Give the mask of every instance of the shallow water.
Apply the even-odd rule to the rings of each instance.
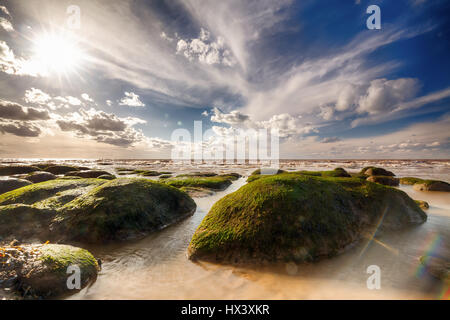
[[[439,299],[448,288],[444,288],[441,282],[428,275],[420,266],[418,259],[422,255],[432,253],[449,258],[448,246],[450,242],[450,197],[448,193],[415,191],[409,186],[400,187],[413,198],[428,201],[430,205],[427,222],[410,230],[380,235],[376,234],[372,241],[364,241],[340,256],[313,264],[283,264],[249,269],[217,265],[209,263],[193,263],[187,259],[186,252],[189,242],[196,228],[214,203],[226,194],[236,190],[246,182],[242,177],[226,190],[205,198],[195,198],[198,208],[194,215],[177,224],[137,242],[88,248],[97,257],[103,260],[103,268],[96,282],[90,287],[71,297],[71,299]],[[370,275],[366,272],[369,265],[378,265],[381,271],[381,289],[367,289],[367,280]],[[400,174],[434,178],[438,175],[448,177],[448,171],[424,170],[419,174],[408,168],[408,174]]]
[[[138,241],[86,248],[103,261],[102,271],[94,284],[68,299],[439,299],[448,288],[444,288],[441,282],[428,275],[419,264],[419,257],[425,254],[440,255],[450,260],[450,194],[437,192],[418,192],[407,186],[399,187],[414,199],[427,201],[430,205],[427,222],[407,231],[392,233],[378,234],[370,241],[364,241],[340,256],[311,264],[284,264],[247,269],[206,263],[193,263],[186,258],[186,250],[194,232],[213,204],[225,195],[234,191],[245,184],[245,177],[232,184],[227,190],[205,198],[194,198],[197,204],[197,210],[194,215],[177,224],[167,228]],[[380,166],[395,172],[397,176],[412,176],[450,181],[450,162],[431,160],[350,160],[332,161],[289,160],[281,162],[281,168],[287,170],[325,170],[342,167],[349,171],[359,171],[362,167],[370,165]],[[126,167],[182,173],[195,171],[234,172],[247,174],[255,169],[256,165],[224,165],[212,164],[194,165],[186,164],[181,166],[167,161],[143,160],[115,160],[106,165],[104,161],[86,160],[58,160],[54,162],[94,167],[114,173],[115,167]],[[381,289],[369,290],[366,283],[369,276],[366,268],[371,265],[378,265],[381,271]],[[29,164],[39,160],[11,159],[2,162],[9,163]]]

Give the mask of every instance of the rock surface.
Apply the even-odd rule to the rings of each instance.
[[[388,186],[399,186],[400,181],[398,180],[400,179],[389,176],[371,176],[367,178],[367,182],[368,181],[381,184]]]
[[[375,167],[366,167],[362,169],[360,173],[364,174],[368,176],[395,176],[395,174],[394,173],[383,168]]]
[[[114,240],[123,240],[140,237],[178,221],[194,213],[196,206],[193,200],[185,193],[177,189],[146,179],[133,179],[115,179],[110,181],[102,179],[80,179],[70,180],[58,179],[28,186],[11,192],[6,193],[0,196],[0,237],[14,237],[21,240],[37,238],[43,240],[62,241],[103,242]]]
[[[97,178],[103,175],[111,175],[109,172],[101,170],[81,170],[79,171],[70,171],[65,173],[65,176],[77,176],[83,178]]]
[[[366,232],[371,232],[378,227],[379,220],[383,217],[383,223],[377,230],[396,230],[425,222],[428,217],[406,193],[396,189],[354,178],[316,177],[303,175],[298,173],[288,173],[278,175],[263,177],[244,186],[215,203],[194,234],[188,249],[189,258],[238,263],[269,261],[313,261],[323,257],[329,257],[337,254],[363,237]]]
[[[10,176],[16,174],[24,174],[29,173],[41,170],[37,167],[33,166],[22,166],[12,165],[10,166],[0,166],[0,176]]]
[[[432,180],[424,180],[420,182],[416,182],[413,186],[414,190],[421,191],[433,191],[450,192],[450,184],[442,181]]]
[[[23,179],[9,178],[11,179],[0,179],[0,194],[2,194],[31,184],[31,182]]]
[[[33,183],[38,183],[50,180],[53,180],[57,178],[58,177],[53,174],[48,172],[37,171],[30,174],[23,179],[25,179]]]
[[[36,245],[10,246],[0,248],[0,288],[7,288],[15,291],[21,296],[28,298],[50,298],[66,294],[74,293],[80,290],[96,280],[99,267],[95,258],[87,250],[67,245],[45,244],[34,244]],[[68,279],[74,272],[69,269],[68,274],[68,267],[79,268],[80,274],[80,289],[67,285]],[[69,285],[77,284],[73,281],[69,281]]]
[[[60,165],[50,165],[49,167],[43,168],[42,167],[42,171],[50,172],[51,173],[57,175],[64,174],[71,171],[77,171],[81,170],[79,168],[74,166]]]

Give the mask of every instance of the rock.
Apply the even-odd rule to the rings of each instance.
[[[107,181],[98,179],[86,179],[68,180],[57,179],[35,184],[31,184],[22,188],[5,193],[0,196],[0,235],[4,237],[14,237],[20,240],[32,239],[37,238],[43,241],[49,240],[57,240],[56,237],[52,238],[49,226],[57,211],[66,204],[85,193]]]
[[[160,176],[159,175],[159,179],[167,179],[172,177],[172,175],[170,174],[164,174]]]
[[[202,188],[215,191],[220,191],[224,190],[230,186],[235,177],[227,176],[221,176],[217,175],[209,177],[203,176],[186,176],[182,175],[175,178],[167,179],[163,180],[162,182],[168,185],[179,188],[183,187],[187,187]]]
[[[29,181],[21,179],[9,178],[11,179],[0,180],[0,194],[2,194],[31,184]]]
[[[423,182],[423,179],[412,177],[402,177],[404,178],[400,178],[400,184],[407,185],[414,185],[414,184],[419,182]]]
[[[116,176],[109,174],[105,174],[98,177],[98,179],[112,180],[117,178],[116,177]]]
[[[24,174],[29,173],[41,170],[37,167],[33,166],[21,166],[13,165],[11,166],[0,166],[0,176],[10,176],[16,174]]]
[[[414,190],[421,191],[433,191],[450,192],[450,184],[446,182],[434,180],[423,180],[423,181],[415,183],[413,186]]]
[[[421,264],[424,266],[428,273],[437,278],[443,281],[447,284],[450,284],[450,262],[440,258],[431,256],[422,256],[420,259]]]
[[[390,171],[386,170],[382,168],[376,167],[366,167],[362,169],[360,173],[364,174],[368,176],[395,176],[395,174]]]
[[[418,205],[422,210],[426,210],[429,209],[429,204],[425,201],[419,200],[415,200],[416,204],[418,204]]]
[[[70,171],[64,174],[67,176],[76,176],[84,178],[97,178],[103,175],[111,175],[109,172],[100,170],[85,170],[81,171]]]
[[[30,174],[26,177],[24,178],[27,180],[33,183],[38,183],[46,181],[55,179],[57,178],[54,174],[47,172],[38,171]]]
[[[56,175],[65,174],[68,172],[73,171],[78,171],[80,170],[78,167],[62,165],[52,165],[48,167],[41,170],[48,172],[49,172]]]
[[[62,234],[67,235],[68,239],[87,242],[102,242],[110,240],[122,240],[141,237],[149,233],[162,228],[193,214],[196,208],[195,202],[185,193],[174,188],[169,187],[163,184],[145,179],[115,179],[100,186],[64,206],[53,221],[52,228],[59,230]]]
[[[346,172],[343,168],[335,168],[337,169],[326,171],[310,171],[304,170],[295,172],[291,172],[291,173],[295,173],[303,175],[311,176],[324,177],[351,177],[351,175]],[[263,176],[258,175],[258,170],[257,170],[251,174],[247,180],[247,182],[251,182],[256,180]],[[279,169],[277,174],[285,173],[285,171]],[[255,172],[257,173],[255,176]]]
[[[189,245],[188,254],[191,260],[199,259],[232,263],[260,263],[266,261],[314,261],[321,258],[334,256],[375,230],[382,232],[401,229],[425,222],[428,217],[407,194],[400,190],[354,178],[318,177],[308,176],[297,173],[287,173],[278,175],[263,177],[244,186],[215,203],[196,231]],[[378,226],[381,216],[384,222]]]
[[[389,176],[371,176],[367,178],[367,181],[373,182],[381,184],[388,186],[399,186],[399,180],[400,179]]]
[[[30,245],[5,247],[0,249],[0,287],[9,287],[20,293],[26,297],[39,298],[51,298],[66,294],[75,293],[96,280],[99,269],[97,261],[87,250],[67,245],[45,244],[43,245]],[[73,284],[68,278],[74,273],[68,267],[79,268],[80,282],[80,289],[74,288],[69,288],[68,283]]]
[[[84,179],[68,180],[58,179],[28,186],[16,191],[11,191],[0,196],[0,236],[12,236],[20,240],[37,238],[43,241],[47,240],[56,241],[102,242],[113,240],[123,240],[141,237],[178,221],[194,213],[196,207],[195,203],[186,193],[163,184],[145,179],[121,179],[109,180],[100,179]]]

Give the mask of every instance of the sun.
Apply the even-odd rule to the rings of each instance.
[[[69,35],[65,34],[44,34],[35,38],[34,45],[34,57],[37,64],[47,73],[55,73],[59,74],[64,73],[66,74],[74,71],[80,66],[83,57],[83,53],[75,39]]]

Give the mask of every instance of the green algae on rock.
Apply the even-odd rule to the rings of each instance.
[[[365,233],[371,232],[383,221],[378,230],[395,230],[426,221],[427,216],[405,192],[396,189],[354,178],[316,177],[293,173],[286,173],[261,178],[244,186],[215,203],[196,231],[189,245],[188,252],[190,259],[201,259],[231,263],[271,261],[313,261],[323,257],[329,257],[337,254],[363,237]]]
[[[398,180],[400,179],[389,176],[369,176],[367,179],[367,181],[377,183],[388,186],[399,186],[400,181]]]
[[[18,292],[26,297],[41,298],[49,298],[56,297],[61,295],[75,293],[96,280],[99,269],[96,259],[87,250],[67,245],[45,244],[41,245],[9,246],[0,249],[0,287],[7,287]],[[75,286],[68,286],[68,277],[74,272],[68,268],[73,268],[80,271],[79,289]]]
[[[446,182],[442,181],[434,180],[424,180],[416,182],[413,186],[413,188],[418,191],[433,191],[450,192],[450,184]]]
[[[209,177],[201,176],[178,177],[163,180],[164,183],[171,186],[179,188],[183,187],[187,187],[202,188],[209,189],[215,191],[219,191],[224,190],[232,184],[232,180],[235,180],[235,177],[225,175],[223,176],[217,175]]]
[[[105,174],[98,177],[98,179],[112,180],[117,178],[115,177],[117,176],[115,176],[111,174]]]
[[[400,184],[407,185],[414,185],[416,183],[424,181],[424,180],[419,178],[413,177],[404,177],[400,178]]]
[[[0,195],[0,236],[5,237],[15,236],[24,239],[36,237],[44,241],[48,239],[55,240],[90,242],[102,242],[112,240],[122,240],[139,237],[166,226],[194,213],[196,206],[193,200],[185,193],[175,188],[145,179],[107,179],[84,179],[68,180],[58,179],[28,186]]]
[[[137,238],[185,218],[193,214],[196,208],[195,202],[185,193],[179,190],[151,180],[134,178],[135,179],[114,179],[100,186],[64,205],[58,212],[51,226],[71,240],[87,242],[102,242],[112,240],[122,240]]]
[[[429,209],[429,205],[428,202],[421,200],[414,200],[419,207],[423,210],[425,210]]]

